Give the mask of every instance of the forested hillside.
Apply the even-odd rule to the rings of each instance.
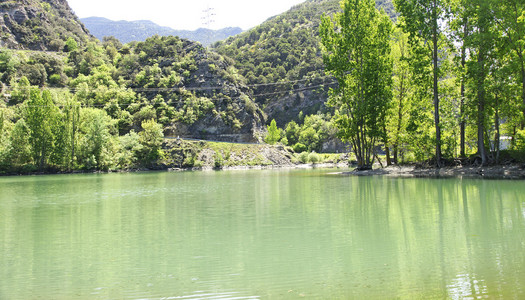
[[[116,39],[107,39],[102,43],[95,40],[78,42],[69,36],[61,50],[54,52],[0,48],[0,75],[2,86],[0,106],[0,172],[21,172],[39,170],[96,170],[123,169],[143,166],[154,167],[164,156],[161,146],[164,134],[231,141],[255,141],[264,122],[264,115],[250,97],[250,92],[237,70],[218,54],[210,52],[198,43],[174,37],[155,36],[145,41],[123,45]],[[32,48],[19,43],[14,48]]]
[[[328,87],[332,86],[333,81],[325,76],[320,47],[319,30],[320,19],[323,14],[330,15],[340,10],[340,0],[309,0],[304,3],[296,6],[284,14],[272,18],[253,29],[214,45],[217,52],[232,59],[242,75],[246,77],[249,84],[259,85],[253,89],[258,96],[255,100],[264,106],[269,120],[276,119],[279,126],[283,127],[292,120],[299,121],[299,114],[302,110],[304,116],[324,111],[325,103],[328,98]],[[391,0],[377,1],[377,7],[382,8],[393,18],[397,17]],[[283,84],[271,84],[280,82]]]
[[[241,33],[242,29],[238,27],[232,27],[215,30],[201,28],[192,31],[188,30],[176,30],[172,28],[158,25],[150,21],[113,21],[105,18],[97,17],[82,18],[81,20],[93,35],[102,41],[105,36],[113,36],[123,43],[128,43],[134,41],[143,41],[155,35],[164,36],[177,36],[186,39],[199,42],[205,46],[207,46],[216,42]]]

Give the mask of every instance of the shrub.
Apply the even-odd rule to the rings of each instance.
[[[195,166],[196,164],[196,159],[194,155],[190,155],[186,157],[185,158],[183,162],[183,167],[188,167],[190,168]]]
[[[219,169],[223,167],[224,163],[224,158],[223,160],[222,154],[218,153],[216,153],[214,157],[214,164],[215,168]]]
[[[296,143],[293,147],[294,152],[299,153],[304,152],[308,149],[307,148],[304,144],[298,143]]]
[[[302,152],[299,156],[298,158],[299,162],[303,163],[307,163],[308,161],[308,153],[306,152]]]
[[[61,76],[58,74],[54,74],[49,77],[49,83],[53,85],[57,85],[61,83]]]
[[[308,161],[312,163],[313,164],[315,164],[319,162],[320,160],[320,158],[318,154],[314,152],[308,155]]]

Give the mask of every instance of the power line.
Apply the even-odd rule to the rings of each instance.
[[[130,90],[136,92],[173,92],[196,91],[204,91],[223,90],[229,88],[226,86],[194,87],[183,87],[161,88],[158,87],[154,88],[144,88],[122,87],[112,87],[103,86],[96,88],[89,88],[85,89],[77,87],[76,88],[66,87],[44,87],[45,89],[52,90],[67,90],[71,92],[86,91],[96,91],[100,88],[115,89],[119,89]],[[302,82],[319,80],[329,78],[332,76],[321,76],[323,77],[301,79],[299,80],[287,81],[275,82],[271,83],[257,84],[245,85],[241,87],[253,87],[272,86],[292,84]],[[16,88],[14,86],[4,85],[5,88],[10,89]],[[19,89],[30,89],[33,87],[16,87]],[[335,82],[334,81],[327,83],[327,84],[331,84]],[[260,95],[266,95],[265,93]]]
[[[132,105],[140,105],[138,106],[147,105],[153,105],[158,104],[153,101],[149,101],[145,102],[125,103],[113,103],[109,102],[105,104],[90,104],[68,105],[54,105],[52,106],[61,108],[70,107],[79,107],[83,108],[92,107],[104,107],[108,106],[128,107]],[[295,94],[305,91],[312,90],[324,87],[328,87],[332,86],[336,84],[336,82],[331,82],[333,83],[324,84],[313,86],[296,89],[279,91],[280,92],[257,94],[253,95],[254,99],[256,97],[273,95],[290,93]],[[51,105],[27,105],[24,107],[51,107]],[[212,98],[211,100],[216,102],[224,100],[228,100],[231,98]],[[183,97],[179,97],[179,101],[183,101]]]

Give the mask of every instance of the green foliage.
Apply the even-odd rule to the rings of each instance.
[[[304,164],[308,162],[308,158],[309,154],[308,152],[303,152],[299,154],[298,158],[299,162],[303,163]]]
[[[373,149],[377,140],[384,136],[384,125],[385,115],[392,97],[391,90],[391,83],[392,65],[390,59],[390,35],[392,28],[391,20],[385,15],[378,12],[372,0],[346,0],[341,2],[343,12],[335,14],[333,18],[323,17],[320,28],[323,56],[327,71],[337,79],[339,87],[331,92],[330,104],[336,108],[336,117],[335,124],[340,130],[340,134],[343,140],[349,141],[354,145],[353,149],[358,159],[359,168],[370,168]],[[310,133],[309,138],[316,139]]]
[[[78,50],[78,45],[76,41],[71,37],[70,38],[69,37],[65,43],[65,51],[68,52],[74,52]]]
[[[217,152],[216,152],[214,156],[214,167],[217,169],[219,169],[223,167],[224,165],[224,159],[221,153]]]
[[[48,90],[41,91],[35,88],[31,88],[30,93],[30,98],[25,103],[25,111],[24,118],[26,121],[29,133],[31,148],[31,155],[34,163],[39,166],[40,171],[47,166],[47,162],[53,150],[57,136],[54,131],[58,128],[57,124],[61,121],[59,114],[58,109],[53,102],[51,94]]]
[[[523,130],[518,130],[516,137],[515,147],[516,149],[521,151],[525,151],[525,129]]]
[[[140,139],[139,135],[134,131],[132,131],[127,134],[119,137],[120,149],[118,159],[118,166],[123,169],[131,168],[139,164],[139,158],[144,152],[144,146],[140,143]]]
[[[297,143],[293,145],[293,148],[294,152],[299,153],[304,152],[308,150],[308,147],[305,145],[301,143]]]
[[[14,56],[11,50],[5,49],[0,49],[0,80],[4,82],[9,82],[12,80],[15,73],[20,63],[16,56]]]
[[[150,164],[162,158],[163,156],[163,152],[161,148],[164,136],[163,132],[162,125],[157,123],[152,118],[151,120],[143,121],[141,126],[143,130],[139,134],[139,142],[143,147],[141,153],[140,159],[142,163],[146,164]]]
[[[316,163],[320,162],[320,158],[318,154],[314,152],[313,152],[308,155],[308,161],[312,163],[312,164],[316,164]]]
[[[113,138],[114,124],[113,120],[102,110],[91,108],[85,108],[80,111],[79,131],[77,159],[78,164],[84,168],[90,170],[97,169],[106,170],[112,167],[112,159],[114,158],[111,147],[111,139]]]
[[[276,121],[274,120],[272,120],[269,126],[267,126],[268,133],[265,139],[265,142],[271,145],[275,144],[277,142],[281,139],[281,131],[278,127],[277,129]]]

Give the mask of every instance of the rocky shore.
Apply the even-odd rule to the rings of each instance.
[[[354,171],[337,173],[339,174],[351,176],[377,176],[400,177],[417,177],[440,178],[456,177],[461,178],[475,178],[498,179],[525,179],[525,164],[510,164],[508,165],[499,165],[479,167],[469,166],[446,167],[440,168],[425,168],[414,166],[392,166],[364,171]]]

